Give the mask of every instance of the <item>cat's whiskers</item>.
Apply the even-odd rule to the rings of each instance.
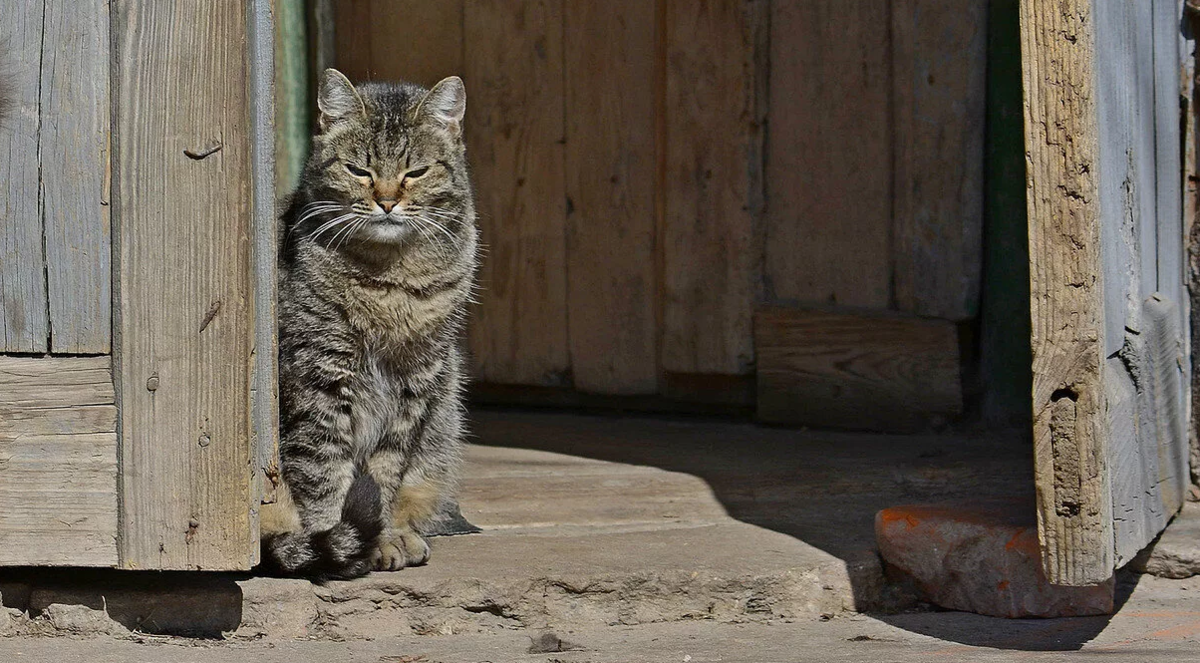
[[[344,224],[348,221],[357,217],[357,215],[353,213],[347,213],[327,222],[317,229],[309,238],[311,241],[316,242],[319,237],[330,229],[342,224]]]
[[[350,237],[354,235],[357,231],[365,223],[366,219],[361,215],[356,215],[351,219],[342,225],[330,240],[330,245],[336,249],[340,249]]]
[[[307,204],[302,209],[299,217],[289,230],[288,237],[309,220],[331,212],[340,211],[345,210],[345,205],[329,201],[316,201]]]

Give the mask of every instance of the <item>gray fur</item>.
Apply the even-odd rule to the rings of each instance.
[[[300,183],[283,217],[279,302],[280,337],[281,464],[284,484],[299,516],[300,531],[270,533],[266,552],[284,572],[303,573],[317,552],[302,542],[321,539],[338,549],[331,554],[348,560],[367,549],[375,569],[393,569],[426,561],[429,546],[415,533],[453,497],[464,434],[464,359],[459,343],[477,267],[478,231],[461,130],[465,96],[460,79],[446,79],[431,92],[413,84],[366,83],[356,88],[339,72],[327,70],[320,89],[321,126]],[[331,532],[352,518],[342,510],[360,464],[378,486],[384,530],[375,542]],[[354,575],[353,564],[345,563],[342,575]]]

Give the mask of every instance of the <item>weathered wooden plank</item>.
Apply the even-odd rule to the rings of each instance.
[[[110,357],[72,358],[46,358],[0,357],[0,402],[8,407],[36,409],[111,404],[113,400]]]
[[[953,322],[884,314],[860,314],[815,310],[768,308],[756,312],[754,337],[758,356],[758,418],[768,422],[901,432],[920,430],[934,421],[960,414],[963,405],[960,375],[958,333]]]
[[[1108,358],[1104,378],[1108,415],[1108,463],[1112,498],[1115,565],[1138,551],[1161,527],[1165,518],[1156,484],[1158,465],[1153,421],[1155,416],[1148,380],[1150,374],[1142,306],[1143,297],[1156,288],[1155,213],[1153,47],[1150,37],[1150,3],[1097,3],[1094,14],[1096,41],[1096,96],[1099,147],[1097,173],[1100,205],[1099,218],[1104,273],[1105,354]]]
[[[943,0],[895,0],[891,3],[892,27],[894,166],[894,289],[897,309],[910,313],[959,321],[973,318],[978,312],[982,269],[983,183],[988,0],[967,0],[950,4]]]
[[[779,0],[772,2],[770,34],[770,127],[767,150],[767,193],[770,202],[766,217],[765,283],[768,299],[886,309],[891,299],[892,138],[889,100],[891,95],[888,3],[875,0]]]
[[[240,3],[197,4],[180,0],[143,0],[113,4],[114,56],[114,215],[118,219],[116,275],[119,307],[116,341],[121,409],[122,460],[120,565],[132,569],[247,569],[257,548],[250,516],[252,465],[250,430],[251,345],[253,337],[251,259],[251,151],[246,42],[248,13]],[[221,149],[202,159],[185,156],[220,145]]]
[[[1039,533],[1047,578],[1055,584],[1084,585],[1103,582],[1113,575],[1113,518],[1107,466],[1108,438],[1100,365],[1104,357],[1104,302],[1100,278],[1097,109],[1094,88],[1095,37],[1090,0],[1022,0],[1020,7],[1024,81],[1031,286],[1034,434]]]
[[[44,0],[11,0],[6,2],[5,20],[0,32],[0,43],[4,43],[6,90],[12,97],[8,115],[0,129],[0,278],[0,352],[45,352],[48,348],[49,327],[39,183],[38,138],[40,129],[40,79]]]
[[[278,331],[276,308],[278,230],[275,209],[276,177],[273,122],[275,117],[274,70],[274,28],[272,14],[272,0],[251,0],[248,30],[249,85],[250,89],[249,128],[253,194],[251,229],[253,235],[252,296],[253,332],[251,403],[252,432],[251,443],[256,464],[249,493],[250,539],[257,541],[259,537],[259,506],[275,499],[276,482],[279,476]],[[260,547],[251,548],[250,565],[259,563]]]
[[[465,16],[466,61],[463,74],[470,87],[466,135],[475,181],[480,227],[488,251],[480,272],[481,302],[471,321],[470,340],[477,378],[487,382],[552,386],[565,383],[568,364],[566,284],[566,198],[563,168],[564,151],[563,14],[563,0],[482,0],[468,4]]]
[[[665,212],[660,250],[663,254],[662,370],[682,373],[739,375],[753,372],[752,309],[761,294],[761,217],[763,210],[763,133],[765,109],[768,3],[761,0],[666,0],[666,98],[665,191]]]
[[[1111,469],[1115,564],[1122,565],[1154,539],[1181,504],[1186,469],[1184,357],[1182,295],[1182,219],[1180,179],[1178,42],[1174,0],[1151,3],[1101,3],[1095,9],[1099,142],[1100,222],[1105,274],[1108,369],[1105,373],[1109,414],[1108,465]]]
[[[0,565],[116,566],[117,496],[116,410],[109,357],[28,359],[0,356]]]
[[[1180,44],[1179,40],[1181,13],[1177,0],[1155,0],[1150,3],[1152,10],[1151,34],[1153,59],[1156,184],[1158,291],[1174,302],[1182,302],[1185,281],[1183,265],[1184,253],[1182,246],[1183,230],[1183,213],[1180,99]],[[1185,310],[1181,307],[1175,307],[1182,323]]]
[[[337,67],[353,80],[406,80],[429,86],[450,75],[461,75],[463,62],[463,36],[464,0],[345,0],[335,4],[337,56]]]
[[[109,218],[109,2],[105,0],[46,0],[44,20],[44,48],[41,71],[41,127],[39,135],[51,352],[66,354],[107,354],[111,347],[111,236]]]
[[[619,0],[611,2],[565,2],[566,155],[568,280],[569,337],[574,385],[582,391],[605,393],[653,393],[657,387],[657,282],[655,266],[656,101],[656,7],[642,0]]]
[[[1105,322],[1106,356],[1111,356],[1124,345],[1125,329],[1139,330],[1141,326],[1141,301],[1156,290],[1157,280],[1155,205],[1155,167],[1153,54],[1150,29],[1151,13],[1149,3],[1098,3],[1095,12],[1096,33],[1104,46],[1096,52],[1098,135],[1099,144],[1098,171],[1100,212],[1105,219],[1101,224],[1101,240],[1104,246]]]

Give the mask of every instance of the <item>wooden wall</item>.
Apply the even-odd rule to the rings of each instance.
[[[131,569],[247,570],[258,558],[257,506],[272,471],[275,430],[275,235],[271,126],[271,8],[268,0],[191,3],[180,0],[83,0],[15,0],[0,23],[0,67],[15,96],[12,112],[0,126],[0,565],[116,566]]]
[[[467,132],[487,253],[482,276],[484,291],[470,334],[478,378],[485,383],[573,389],[577,392],[752,402],[755,369],[754,312],[763,305],[887,312],[959,323],[977,316],[980,279],[987,0],[441,0],[342,0],[336,4],[337,65],[355,80],[408,78],[428,85],[449,74],[463,75],[468,89]],[[944,350],[957,361],[957,343]]]

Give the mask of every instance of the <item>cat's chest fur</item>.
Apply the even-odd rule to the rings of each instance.
[[[352,439],[356,449],[368,452],[376,448],[398,413],[403,392],[403,388],[396,376],[384,367],[378,357],[368,355],[348,383]]]

